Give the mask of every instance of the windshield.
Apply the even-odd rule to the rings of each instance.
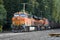
[[[27,15],[25,14],[19,14],[19,16],[23,17],[27,17]]]
[[[19,16],[19,14],[14,14],[14,18],[15,17]]]

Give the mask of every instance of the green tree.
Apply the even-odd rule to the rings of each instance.
[[[32,14],[35,15],[37,14],[35,13],[39,10],[35,10],[38,9],[39,3],[38,4],[37,0],[30,0],[28,1],[26,7],[27,5],[26,11],[27,11]]]
[[[5,20],[6,18],[6,14],[7,16],[6,12],[7,13],[5,9],[3,4],[3,0],[0,0],[0,25],[2,25],[7,22]]]
[[[53,0],[54,4],[53,2],[54,6],[53,4],[53,10],[52,17],[55,22],[60,23],[60,2],[59,4],[60,0]]]
[[[50,20],[52,20],[52,16],[51,18],[52,13],[52,9],[53,3],[52,5],[53,1],[54,0],[43,0],[44,12],[43,16],[49,19]]]

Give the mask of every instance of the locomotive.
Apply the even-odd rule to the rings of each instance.
[[[12,22],[11,27],[13,32],[21,32],[26,31],[30,31],[35,30],[33,31],[44,29],[45,29],[47,28],[43,25],[45,21],[41,19],[40,19],[37,17],[35,17],[25,12],[18,12],[14,13],[14,16],[12,18]]]

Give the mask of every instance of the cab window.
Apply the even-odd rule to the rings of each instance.
[[[19,14],[19,16],[23,17],[27,17],[27,15],[25,14]]]

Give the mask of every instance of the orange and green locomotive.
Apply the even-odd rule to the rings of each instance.
[[[37,18],[33,18],[33,16],[25,12],[17,12],[17,14],[16,12],[12,18],[12,22],[11,27],[13,32],[17,32],[20,31],[20,32],[24,31],[37,30],[46,29],[45,26],[45,24],[48,24],[47,20],[46,22],[44,18],[42,19]]]

